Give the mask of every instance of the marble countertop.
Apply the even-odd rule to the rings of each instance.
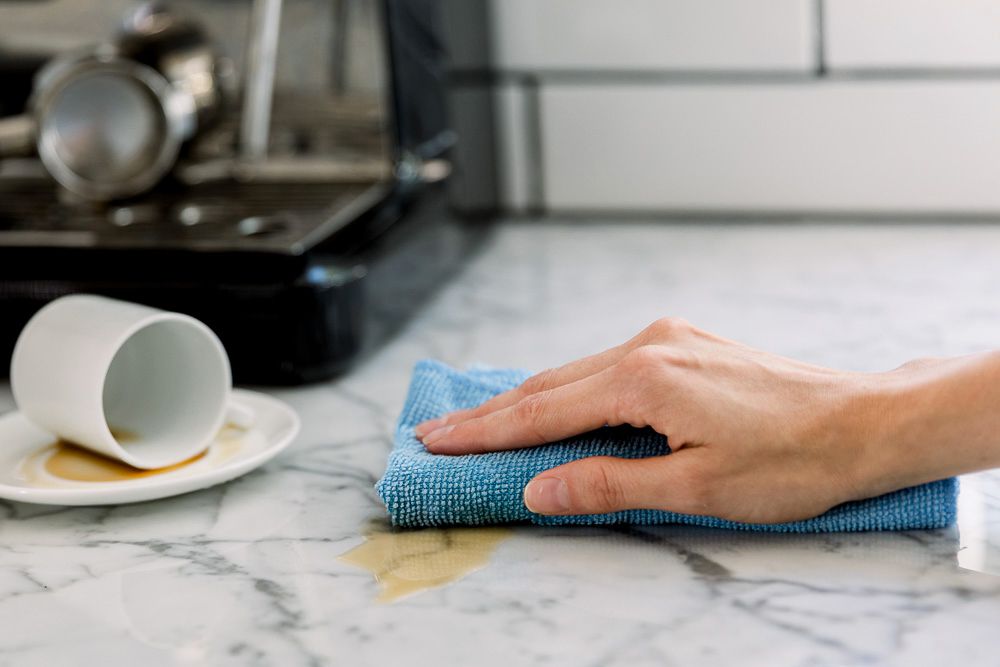
[[[384,512],[371,487],[383,470],[396,412],[402,404],[412,364],[425,356],[460,365],[478,361],[540,369],[616,344],[661,315],[679,315],[715,332],[814,362],[864,370],[888,369],[914,356],[956,354],[1000,346],[1000,226],[754,225],[567,224],[525,222],[503,225],[467,269],[394,340],[344,379],[306,388],[272,391],[299,410],[305,427],[292,447],[267,466],[231,483],[167,500],[113,507],[67,508],[0,502],[0,665],[427,665],[689,665],[998,664],[1000,646],[1000,473],[985,473],[964,478],[958,527],[934,532],[800,536],[735,534],[687,528],[550,529],[517,526],[465,548],[463,534],[386,534]],[[371,573],[342,558],[373,533],[388,555],[382,581],[439,583],[453,577],[470,556],[486,565],[453,581],[385,603]],[[11,408],[9,390],[1,387],[0,408]]]

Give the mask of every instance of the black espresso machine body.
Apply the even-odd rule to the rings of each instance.
[[[19,331],[34,312],[50,300],[69,293],[96,293],[192,314],[217,331],[231,357],[237,382],[288,385],[320,380],[341,372],[398,328],[465,259],[485,232],[484,222],[458,219],[448,205],[449,152],[456,139],[444,111],[444,53],[434,0],[248,1],[241,21],[218,14],[239,4],[190,1],[128,8],[124,20],[106,8],[114,37],[96,48],[81,44],[72,57],[118,60],[133,58],[179,88],[192,85],[157,65],[196,51],[217,88],[214,98],[191,114],[191,123],[202,125],[175,146],[176,163],[150,186],[133,192],[135,181],[97,182],[109,172],[70,152],[94,144],[113,157],[129,149],[108,119],[118,108],[103,112],[110,138],[103,143],[93,138],[102,130],[71,116],[85,94],[64,84],[77,105],[54,111],[39,106],[39,75],[67,56],[23,48],[17,38],[0,27],[0,76],[10,83],[0,108],[9,127],[19,123],[31,129],[17,142],[0,124],[0,149],[9,153],[0,159],[0,363],[5,369]],[[45,158],[65,161],[76,181],[63,179]],[[234,25],[245,29],[245,42],[221,29]],[[318,72],[302,73],[321,56],[328,58]],[[44,101],[54,108],[59,104],[59,89]],[[110,93],[92,104],[99,114]],[[0,19],[13,10],[0,1]],[[141,137],[131,145],[149,152]],[[133,29],[123,38],[122,21]]]

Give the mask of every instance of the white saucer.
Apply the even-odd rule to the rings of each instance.
[[[0,417],[0,499],[55,505],[103,505],[129,503],[163,498],[202,489],[234,479],[266,463],[290,444],[299,431],[300,421],[293,409],[284,402],[257,392],[234,389],[233,400],[254,412],[254,425],[245,431],[227,425],[203,456],[177,468],[145,477],[112,481],[77,481],[54,476],[44,464],[55,451],[56,437],[34,425],[17,411]]]

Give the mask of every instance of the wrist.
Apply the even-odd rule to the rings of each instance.
[[[852,436],[857,444],[854,471],[854,491],[858,499],[879,495],[915,484],[912,468],[914,459],[908,445],[912,444],[912,433],[918,430],[916,406],[924,400],[920,395],[925,391],[914,375],[903,369],[867,375],[858,388],[854,403],[857,407],[856,429]]]
[[[857,500],[876,496],[905,486],[901,478],[905,460],[902,434],[908,430],[909,417],[906,409],[908,402],[904,397],[906,390],[901,378],[884,373],[849,374],[838,387],[825,420],[825,430],[832,436],[828,445],[836,449],[840,475],[846,484],[846,500]]]
[[[918,360],[891,371],[868,376],[859,389],[858,402],[863,426],[856,436],[859,440],[856,480],[859,491],[868,497],[1000,464],[1000,442],[992,436],[1000,426],[997,390],[1000,386],[1000,353],[992,352],[959,358]]]

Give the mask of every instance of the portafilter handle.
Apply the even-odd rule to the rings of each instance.
[[[0,119],[0,158],[25,157],[34,155],[36,151],[36,143],[35,139],[37,127],[34,118],[30,115],[20,115]]]

